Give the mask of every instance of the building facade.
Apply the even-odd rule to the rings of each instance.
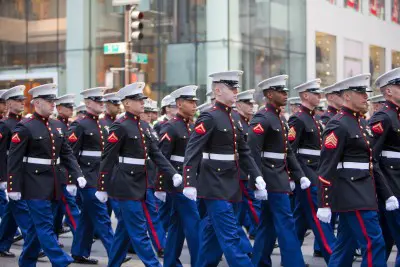
[[[400,31],[399,0],[307,0],[307,78],[320,77],[323,85],[329,85],[339,80],[361,73],[371,73],[371,83],[378,77],[393,68],[400,67]],[[379,93],[375,87],[374,94]]]
[[[306,0],[142,0],[139,9],[144,12],[144,37],[140,42],[134,43],[133,51],[148,54],[148,64],[134,64],[130,79],[134,81],[146,81],[145,93],[157,101],[177,87],[192,84],[200,85],[199,96],[204,101],[206,90],[210,88],[209,73],[231,69],[243,69],[242,90],[253,88],[263,79],[280,74],[290,74],[289,84],[292,86],[301,82],[306,78]],[[70,93],[78,94],[85,88],[108,85],[116,90],[124,85],[124,54],[105,55],[103,48],[105,43],[125,42],[124,7],[112,7],[112,0],[0,0],[0,88],[8,88],[17,84],[26,84],[27,90],[41,83],[54,82],[59,85],[59,94]]]

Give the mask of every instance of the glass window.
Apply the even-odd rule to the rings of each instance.
[[[363,73],[362,72],[362,63],[363,53],[362,55],[363,48],[363,44],[360,42],[347,39],[345,39],[344,42],[344,78],[352,77],[352,76]]]
[[[372,45],[371,45],[369,50],[370,54],[370,58],[369,63],[370,63],[371,83],[372,83],[381,75],[386,72],[385,71],[385,48],[380,47]],[[378,91],[375,87],[374,89],[375,93],[379,94],[379,89]]]
[[[332,35],[326,34],[327,33],[316,32],[316,77],[319,77],[321,80],[321,86],[327,86],[332,84],[336,82],[336,37]]]
[[[362,11],[362,0],[344,0],[344,6],[347,8],[353,9],[354,10],[360,12]]]
[[[370,14],[384,20],[385,12],[385,0],[369,0],[369,10]]]
[[[400,9],[400,0],[392,0],[391,5],[391,20],[396,23],[400,24],[400,15],[399,17]]]
[[[393,49],[392,54],[392,69],[399,68],[400,66],[400,52],[398,51],[394,51]]]

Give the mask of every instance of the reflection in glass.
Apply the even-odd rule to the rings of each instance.
[[[400,0],[391,0],[391,20],[396,23],[399,24],[400,24],[400,15],[399,17],[400,11]]]
[[[400,52],[398,51],[394,51],[393,49],[392,54],[392,69],[399,68],[400,66]]]
[[[321,80],[321,86],[327,86],[332,84],[336,82],[336,38],[335,36],[319,32],[316,32],[316,77],[319,77]]]
[[[384,73],[385,73],[385,48],[380,47],[372,45],[370,45],[370,50],[369,48],[370,56],[369,62],[370,64],[371,82],[375,81],[378,77]],[[375,93],[379,93],[377,88],[374,88]]]

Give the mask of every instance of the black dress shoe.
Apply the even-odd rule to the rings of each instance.
[[[14,236],[13,241],[13,243],[15,243],[23,239],[23,236],[20,234],[16,236]]]
[[[157,251],[157,255],[159,258],[163,258],[164,256],[164,251],[165,250],[161,249]]]
[[[14,258],[15,256],[15,254],[9,251],[0,251],[0,257],[10,258]]]
[[[128,253],[132,254],[136,254],[136,253],[131,245],[128,249]]]
[[[314,249],[313,257],[322,258],[323,256],[321,251],[315,250]]]
[[[125,263],[131,260],[133,258],[129,256],[125,257],[125,258],[123,262],[124,263]]]
[[[74,256],[73,254],[72,258],[74,259],[74,263],[83,264],[96,265],[98,264],[98,260],[93,258],[81,256]]]
[[[43,250],[41,250],[38,255],[38,259],[46,257],[46,256]]]

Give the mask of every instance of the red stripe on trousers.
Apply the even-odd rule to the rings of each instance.
[[[324,247],[326,251],[330,254],[332,254],[332,250],[329,245],[327,241],[320,222],[316,215],[316,211],[314,205],[311,194],[311,192],[310,188],[307,188],[306,191],[307,195],[307,199],[309,203],[311,210],[313,219],[315,223],[319,233]]]
[[[367,230],[364,223],[361,215],[359,211],[355,211],[356,215],[361,227],[363,234],[367,241],[367,263],[369,267],[371,267],[373,266],[372,255],[372,243],[368,235]]]
[[[66,213],[69,219],[74,230],[76,230],[76,223],[72,214],[69,206],[67,200],[66,202],[65,196],[62,196],[62,200],[64,204],[66,211]]]
[[[240,179],[240,186],[244,194],[248,200],[248,203],[250,210],[257,225],[259,224],[259,218],[256,211],[252,201],[243,182]]]
[[[153,224],[152,220],[146,205],[144,201],[142,201],[142,206],[148,223],[150,227],[151,233],[153,236],[156,243],[157,249],[159,250],[163,249],[162,248],[160,244],[158,236]]]

